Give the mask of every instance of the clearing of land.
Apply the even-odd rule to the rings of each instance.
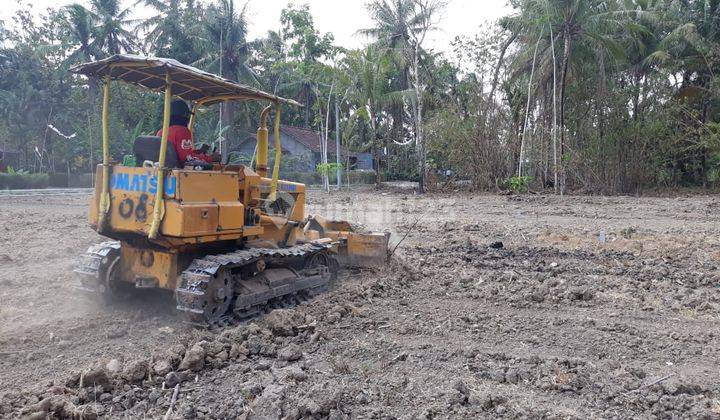
[[[184,325],[176,315],[173,294],[143,293],[124,303],[106,306],[74,289],[73,262],[88,246],[102,240],[85,222],[89,197],[83,195],[0,197],[0,417],[151,418],[550,418],[720,418],[720,292],[720,198],[715,196],[619,197],[484,194],[459,192],[418,195],[403,187],[362,188],[337,193],[310,192],[308,213],[346,219],[372,230],[392,232],[391,246],[402,240],[387,268],[344,272],[330,292],[224,329],[209,331]]]

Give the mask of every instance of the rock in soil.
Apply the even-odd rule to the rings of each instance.
[[[288,361],[296,361],[302,358],[302,351],[299,346],[293,343],[282,349],[278,352],[277,356],[279,360]]]
[[[138,360],[130,363],[127,365],[123,372],[123,376],[127,381],[132,382],[139,382],[146,378],[148,373],[148,365],[147,361],[142,361]]]
[[[265,317],[265,321],[274,334],[282,336],[294,336],[297,332],[296,328],[301,325],[305,324],[305,316],[301,313],[293,309],[276,309],[271,312]]]
[[[184,357],[179,366],[178,370],[186,370],[199,371],[203,368],[205,361],[205,349],[199,344],[195,344],[186,352]]]
[[[282,416],[282,401],[284,389],[281,385],[270,385],[254,400],[250,407],[250,413],[247,418],[249,420],[253,419],[257,420],[276,419],[280,419]]]

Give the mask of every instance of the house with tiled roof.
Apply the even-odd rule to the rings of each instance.
[[[283,156],[290,156],[286,163],[291,164],[293,171],[313,172],[321,160],[321,138],[318,132],[305,128],[281,125],[281,143]],[[351,169],[372,169],[372,160],[369,153],[356,153],[347,151],[343,146],[341,152],[341,161],[344,165],[349,158]],[[247,135],[233,151],[245,157],[252,156],[255,148],[256,140],[255,135]],[[328,143],[328,162],[335,162],[336,148],[334,139]],[[274,141],[274,134],[270,128],[269,145],[273,149]]]

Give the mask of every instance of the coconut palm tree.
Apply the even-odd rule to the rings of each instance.
[[[94,48],[93,43],[95,37],[94,18],[94,14],[78,3],[67,6],[64,10],[64,15],[63,24],[68,40],[72,44],[77,45],[77,48],[67,57],[66,62],[73,63],[86,62],[90,61],[98,54]]]
[[[128,28],[138,22],[129,18],[133,7],[122,9],[120,0],[91,0],[90,4],[91,6],[92,18],[94,22],[94,40],[91,46],[94,50],[108,55],[119,54],[123,52],[131,52],[135,51],[136,47],[133,34]]]
[[[247,21],[246,17],[247,3],[240,11],[236,9],[234,0],[220,0],[218,4],[210,6],[207,11],[203,24],[203,33],[199,40],[199,51],[202,51],[202,56],[193,64],[217,73],[227,79],[252,85],[258,85],[259,81],[250,64],[251,52],[251,46],[247,41]],[[234,145],[237,139],[237,131],[234,127],[236,104],[232,102],[222,104],[222,126],[226,130],[225,137],[230,145]]]
[[[375,167],[379,169],[379,150],[382,146],[389,147],[387,133],[383,132],[383,122],[388,120],[388,114],[385,110],[394,105],[400,104],[410,95],[410,91],[401,91],[395,90],[387,83],[393,64],[388,56],[375,46],[371,45],[362,50],[350,51],[338,68],[339,90],[343,101],[347,101],[350,108],[348,113],[362,122],[356,145],[362,149],[369,148],[375,162]]]
[[[422,193],[425,189],[426,171],[426,156],[427,152],[423,134],[422,113],[424,96],[420,78],[420,56],[423,52],[421,45],[427,33],[433,26],[432,19],[445,4],[442,0],[376,0],[368,4],[369,12],[376,25],[374,28],[360,30],[359,33],[376,38],[379,46],[394,59],[398,76],[393,79],[393,89],[403,91],[408,89],[411,72],[413,76],[412,84],[415,91],[415,97],[411,103],[415,136],[415,143],[418,171],[420,176],[419,189]],[[401,140],[403,127],[404,103],[392,106],[393,126],[392,132],[393,140],[399,144],[410,144]]]
[[[399,91],[408,89],[411,58],[411,35],[420,31],[429,17],[425,14],[419,12],[414,0],[373,0],[367,6],[370,16],[375,23],[375,27],[359,30],[359,34],[375,39],[382,52],[392,58],[395,68],[390,70],[389,75],[392,81],[392,88]],[[392,134],[394,139],[401,140],[405,113],[403,103],[392,106],[393,125]]]
[[[287,63],[295,77],[290,83],[300,87],[299,98],[304,101],[305,106],[304,113],[304,127],[309,127],[312,122],[310,117],[314,103],[319,99],[315,93],[318,87],[315,81],[324,70],[325,65],[320,62],[320,58],[331,59],[336,49],[332,46],[333,37],[330,33],[322,34],[315,28],[313,18],[308,5],[296,6],[290,5],[282,10],[280,19],[282,26],[281,36],[284,43],[288,45],[287,54]]]
[[[149,51],[158,56],[165,56],[174,58],[184,63],[190,63],[195,61],[199,58],[194,43],[198,26],[196,21],[201,18],[202,10],[198,8],[193,0],[139,0],[137,4],[141,3],[155,10],[156,14],[139,23],[135,28],[136,32],[143,34],[145,41],[143,46],[145,50]]]
[[[623,59],[626,55],[617,37],[625,26],[629,11],[620,9],[616,2],[600,0],[521,0],[514,3],[522,12],[502,19],[501,24],[507,29],[520,32],[518,39],[522,45],[517,57],[532,57],[539,37],[548,37],[542,51],[545,55],[555,52],[550,47],[550,33],[553,34],[552,44],[557,45],[560,50],[559,58],[560,122],[560,152],[561,162],[567,146],[566,135],[566,117],[567,89],[573,69],[575,59],[578,58],[577,66],[586,65],[588,57],[595,57],[606,66],[605,59]],[[561,164],[560,191],[564,189],[564,166]],[[527,69],[528,73],[532,67],[527,65],[527,60],[516,64]],[[539,62],[553,63],[549,57],[541,58]],[[539,75],[544,80],[549,80],[551,74]],[[553,65],[544,68],[552,69]]]

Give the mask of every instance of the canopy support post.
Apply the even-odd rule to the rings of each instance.
[[[156,191],[152,222],[148,235],[151,240],[157,238],[161,220],[164,213],[164,203],[163,199],[164,193],[164,181],[165,161],[169,130],[171,102],[172,98],[171,76],[168,69],[166,73],[162,132],[159,156],[159,161],[156,170],[157,187]]]
[[[262,177],[267,177],[268,151],[268,134],[267,121],[268,115],[273,106],[271,104],[263,109],[260,115],[260,126],[257,132],[256,152],[255,171]]]
[[[192,106],[188,127],[189,130],[194,133],[194,127],[196,119],[196,113],[198,110],[198,104],[194,103]]]
[[[271,189],[269,197],[270,201],[275,201],[279,176],[280,164],[282,150],[281,149],[280,129],[281,107],[281,103],[276,101],[276,109],[274,123],[274,131],[275,157],[271,185]]]
[[[103,85],[103,98],[102,121],[102,141],[103,153],[102,174],[101,183],[102,187],[99,201],[98,216],[98,232],[103,232],[107,229],[108,221],[108,215],[110,208],[110,195],[109,191],[110,177],[110,161],[109,144],[109,108],[110,86],[110,75],[108,74],[105,78]]]

